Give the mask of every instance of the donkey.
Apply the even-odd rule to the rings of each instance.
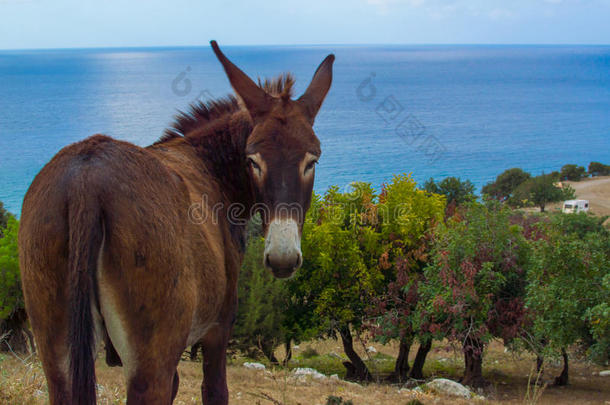
[[[177,366],[185,347],[201,341],[204,352],[202,394],[204,405],[227,404],[226,348],[236,311],[238,274],[244,251],[246,222],[255,211],[261,213],[265,238],[264,263],[277,278],[290,277],[302,263],[300,240],[304,216],[310,204],[316,163],[321,153],[320,143],[311,126],[331,85],[334,55],[327,56],[318,68],[304,94],[294,101],[291,96],[293,78],[289,75],[257,84],[225,57],[214,40],[210,43],[237,96],[193,105],[189,112],[182,113],[156,144],[143,148],[99,134],[63,148],[36,176],[24,199],[19,237],[20,259],[25,302],[47,381],[51,404],[87,405],[96,403],[95,361],[98,350],[104,342],[108,365],[121,365],[127,381],[127,404],[172,404],[179,386]]]

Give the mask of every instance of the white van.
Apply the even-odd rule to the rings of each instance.
[[[587,200],[569,200],[564,202],[562,212],[565,213],[572,213],[585,212],[589,211],[589,201]]]

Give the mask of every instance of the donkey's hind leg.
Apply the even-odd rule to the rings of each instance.
[[[127,381],[127,405],[168,405],[172,403],[176,395],[178,387],[177,366],[186,341],[185,333],[177,333],[171,321],[158,316],[161,320],[155,322],[156,317],[151,315],[156,311],[156,307],[148,308],[146,303],[142,302],[136,297],[130,297],[133,301],[121,305],[120,301],[113,297],[113,293],[107,289],[108,283],[102,274],[100,278],[100,300],[108,334],[112,345],[120,358]],[[169,304],[164,304],[160,308],[167,308]],[[150,301],[155,302],[154,296]]]
[[[46,249],[31,249],[31,253],[26,260],[22,272],[22,279],[27,310],[31,327],[35,336],[38,355],[46,377],[50,404],[55,405],[71,404],[71,397],[69,363],[68,330],[69,302],[65,276],[68,267],[66,258],[60,254],[62,246],[51,250],[51,244],[41,244]]]
[[[123,371],[127,380],[127,405],[168,405],[172,403],[178,388],[177,368],[181,355],[185,348],[189,331],[192,309],[184,300],[187,294],[162,280],[157,267],[148,267],[145,272],[140,268],[122,267],[120,272],[116,270],[118,267],[106,260],[98,273],[99,297],[102,313],[110,340],[123,365]],[[175,285],[181,286],[179,279]],[[160,283],[153,278],[161,279]],[[120,256],[116,252],[113,257]]]

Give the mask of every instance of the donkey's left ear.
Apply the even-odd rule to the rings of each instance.
[[[312,125],[326,95],[330,88],[332,80],[332,68],[335,57],[333,54],[329,54],[324,60],[317,69],[310,84],[305,92],[297,101],[302,106]]]

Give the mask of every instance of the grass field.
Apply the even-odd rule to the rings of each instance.
[[[484,374],[490,385],[478,393],[485,398],[467,400],[411,390],[400,390],[401,386],[379,383],[361,385],[332,378],[317,380],[310,378],[295,378],[293,372],[288,369],[251,370],[243,367],[244,358],[233,358],[228,368],[230,399],[230,404],[314,405],[319,404],[324,405],[328,396],[339,396],[347,400],[352,400],[354,405],[380,404],[405,405],[412,399],[418,399],[424,404],[554,404],[610,404],[610,377],[601,377],[596,374],[602,369],[572,358],[570,366],[570,385],[566,387],[535,387],[527,395],[528,380],[532,375],[533,357],[529,355],[518,355],[505,351],[500,342],[494,342],[486,352],[484,364]],[[45,379],[39,361],[34,357],[21,360],[12,355],[0,355],[0,404],[43,404],[47,402]],[[328,375],[343,373],[340,347],[337,341],[325,340],[302,344],[296,352],[294,360],[288,368],[312,367]],[[456,380],[460,377],[463,364],[461,355],[449,345],[437,343],[430,353],[424,371],[427,378],[444,377]],[[121,368],[108,368],[102,359],[97,364],[99,404],[120,404],[125,402],[125,388]],[[179,364],[180,388],[175,404],[201,404],[200,386],[202,378],[201,363],[184,360]],[[373,344],[378,352],[370,357],[360,351],[367,360],[372,371],[382,375],[390,371],[397,348],[392,345],[384,346]],[[550,361],[542,381],[549,381],[560,372],[560,365]],[[533,390],[542,395],[538,400],[532,399]]]

